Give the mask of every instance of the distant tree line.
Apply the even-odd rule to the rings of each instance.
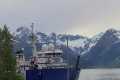
[[[16,63],[15,56],[13,56],[13,50],[12,52],[13,48],[13,44],[12,46],[13,41],[12,40],[12,36],[9,31],[6,25],[5,25],[1,27],[0,30],[0,80],[23,80],[23,78],[20,74],[16,73]]]

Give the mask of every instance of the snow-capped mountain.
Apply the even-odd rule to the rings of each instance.
[[[62,45],[66,46],[67,44],[67,38],[68,40],[68,44],[71,49],[75,51],[76,49],[77,51],[78,52],[82,54],[88,53],[91,49],[92,48],[97,45],[97,44],[104,34],[105,35],[107,33],[111,33],[119,38],[120,38],[120,31],[117,31],[113,29],[110,29],[105,32],[102,32],[96,35],[91,38],[89,38],[82,36],[78,35],[74,35],[58,34],[55,33],[47,34],[40,32],[36,32],[36,35],[38,44],[41,43],[53,43],[55,42],[58,46]],[[26,43],[25,42],[30,45],[30,40],[31,30],[29,28],[25,27],[21,27],[17,29],[14,35],[15,35],[16,40],[19,44],[20,42],[24,43],[22,42]]]
[[[54,43],[55,42],[58,46],[63,45],[65,45],[66,47],[67,43],[67,38],[68,40],[68,44],[71,49],[76,50],[74,49],[78,48],[82,50],[83,48],[83,50],[88,48],[89,46],[89,44],[91,40],[88,38],[83,36],[77,35],[73,35],[59,34],[54,33],[48,34],[47,34],[40,32],[36,32],[37,42],[40,43],[47,43],[45,44],[50,43]],[[14,35],[15,35],[16,40],[19,42],[25,42],[29,44],[30,43],[30,39],[31,31],[29,28],[23,27],[21,27],[17,29]]]
[[[91,42],[90,46],[93,47],[91,46],[95,46],[98,41],[104,34],[104,32],[102,32],[96,35],[91,38]]]
[[[101,33],[91,38],[86,37],[79,35],[74,35],[58,34],[55,33],[47,34],[40,32],[35,32],[37,39],[37,41],[38,47],[42,47],[40,46],[45,43],[47,44],[52,43],[58,45],[60,47],[62,45],[66,46],[67,44],[67,39],[68,41],[68,45],[71,50],[75,52],[80,54],[84,54],[90,51],[90,49],[94,46],[95,46],[98,41],[102,36],[104,33]],[[29,28],[25,27],[21,27],[17,29],[14,35],[15,37],[15,41],[18,43],[15,45],[19,46],[18,48],[22,47],[27,48],[23,46],[28,45],[29,45],[30,48],[31,42],[30,43],[31,30]]]
[[[89,50],[90,51],[86,53],[88,54],[84,54],[83,59],[84,64],[82,65],[93,66],[97,66],[101,67],[108,66],[119,66],[115,64],[117,64],[120,63],[119,59],[120,60],[119,56],[120,58],[120,53],[119,55],[120,51],[120,31],[118,31],[114,29],[110,29],[108,30],[98,39],[96,44]]]
[[[87,42],[89,43],[85,44],[85,45],[88,47],[83,49],[85,49],[82,53],[81,51],[81,55],[87,54],[91,49],[91,48],[95,46],[99,40],[104,34],[103,32],[100,33],[96,35],[91,38],[90,37],[88,41]]]
[[[84,51],[88,48],[89,48],[90,39],[86,37],[78,35],[74,35],[58,34],[55,33],[47,34],[40,32],[35,32],[36,37],[37,41],[37,45],[36,43],[38,50],[40,50],[43,44],[51,44],[49,43],[55,44],[58,46],[55,46],[60,48],[64,51],[65,55],[64,53],[65,58],[67,58],[68,60],[67,55],[71,55],[71,57],[68,58],[71,59],[70,63],[71,62],[73,62],[76,56],[77,55]],[[21,48],[24,48],[24,52],[26,56],[30,56],[32,54],[31,51],[32,50],[31,47],[30,37],[31,35],[31,30],[29,28],[23,27],[21,27],[17,29],[14,35],[15,42],[14,47],[15,51]],[[69,49],[66,48],[67,43],[67,39],[68,39],[68,43]],[[68,54],[65,53],[70,53]]]
[[[64,52],[64,54],[65,58],[70,60],[70,62],[75,63],[74,61],[76,60],[76,56],[80,54],[83,63],[80,63],[83,65],[88,67],[89,66],[97,66],[95,65],[104,66],[113,64],[117,64],[120,63],[120,31],[118,31],[114,29],[110,29],[105,32],[102,32],[96,35],[91,38],[86,37],[79,35],[75,35],[57,34],[55,33],[47,34],[40,32],[35,32],[37,41],[37,44],[38,50],[41,49],[41,46],[46,43],[47,44],[52,43],[57,45],[57,47],[61,47],[61,48]],[[23,27],[21,27],[17,29],[14,35],[15,43],[15,50],[19,49],[20,48],[24,48],[26,56],[29,56],[31,53],[31,45],[30,40],[31,30],[29,28]],[[67,43],[67,39],[68,41],[69,49],[66,48]],[[66,56],[68,55],[72,56],[70,57]]]

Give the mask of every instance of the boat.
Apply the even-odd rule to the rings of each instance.
[[[23,53],[22,54],[23,49],[19,50],[16,52],[17,72],[19,72],[23,74],[26,80],[77,80],[80,70],[79,65],[79,61],[80,57],[79,55],[76,62],[76,66],[75,67],[71,66],[67,63],[65,61],[63,58],[63,51],[60,49],[56,48],[56,46],[51,44],[52,45],[43,46],[41,50],[39,51],[37,51],[36,44],[35,46],[36,42],[36,41],[33,29],[33,23],[32,26],[32,37],[31,35],[32,41],[32,57],[31,57],[27,59],[25,59],[25,57]]]

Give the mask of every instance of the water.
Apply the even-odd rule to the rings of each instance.
[[[83,70],[81,71],[79,80],[120,80],[120,69],[85,69],[87,70]]]

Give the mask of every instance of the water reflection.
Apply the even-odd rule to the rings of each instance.
[[[120,69],[89,69],[85,70],[82,70],[80,76],[79,80],[120,80]]]

